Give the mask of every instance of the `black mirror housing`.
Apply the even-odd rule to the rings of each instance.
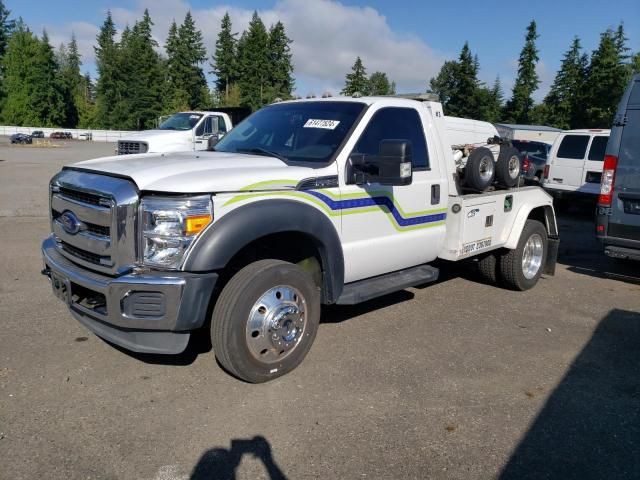
[[[412,149],[411,142],[404,140],[389,139],[380,141],[378,155],[352,154],[348,161],[349,182],[354,184],[377,183],[384,185],[397,186],[408,185],[412,183]]]
[[[217,135],[213,135],[209,137],[207,143],[207,151],[214,151],[215,144],[216,145],[219,141],[219,139]]]

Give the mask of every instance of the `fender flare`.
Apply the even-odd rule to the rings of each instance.
[[[311,238],[320,254],[323,273],[323,299],[325,303],[333,303],[340,296],[344,283],[344,260],[342,246],[338,233],[330,219],[318,209],[300,201],[284,199],[270,199],[257,201],[240,207],[226,214],[208,228],[197,241],[185,261],[183,269],[190,272],[206,272],[222,270],[239,251],[250,243],[268,235],[277,233],[292,232],[305,234]]]
[[[558,230],[554,211],[552,206],[548,204],[539,204],[530,206],[528,205],[522,206],[519,210],[512,228],[504,247],[508,249],[515,249],[517,246],[523,229],[526,222],[534,209],[542,208],[544,213],[545,225],[549,238],[558,238]]]

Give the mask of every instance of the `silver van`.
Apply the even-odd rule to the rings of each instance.
[[[626,90],[619,105],[605,153],[600,193],[596,214],[596,235],[603,242],[605,253],[611,257],[640,260],[640,75],[635,75]]]

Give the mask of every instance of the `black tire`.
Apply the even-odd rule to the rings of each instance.
[[[499,269],[499,260],[496,252],[490,252],[479,257],[477,264],[479,273],[483,280],[488,283],[494,284],[498,284],[500,280]]]
[[[251,383],[262,383],[284,375],[297,367],[303,360],[310,349],[316,335],[320,318],[320,292],[310,275],[294,264],[279,260],[269,259],[251,263],[235,274],[223,289],[214,308],[211,325],[211,339],[214,352],[221,365],[234,376]],[[305,312],[303,328],[293,328],[300,336],[289,342],[273,330],[273,319],[291,305],[304,305],[299,310]],[[284,323],[292,325],[299,320],[291,320],[287,314],[282,315],[278,332],[288,329]],[[282,290],[297,302],[281,300],[278,291]],[[267,306],[261,305],[263,300],[267,303],[274,300],[280,304]],[[260,327],[255,326],[256,319],[263,322]],[[270,347],[257,352],[255,348],[262,348],[266,345]],[[303,316],[293,317],[299,319]]]
[[[519,152],[515,147],[503,145],[500,150],[496,164],[496,178],[499,184],[507,188],[511,188],[517,186],[521,171],[521,156]]]
[[[464,171],[464,176],[466,185],[471,188],[480,191],[484,191],[493,183],[495,176],[495,163],[492,151],[485,147],[481,147],[472,151],[467,160]]]
[[[546,228],[542,223],[536,220],[527,220],[522,232],[516,248],[502,255],[499,259],[499,272],[505,286],[513,290],[523,291],[531,288],[536,285],[542,273],[547,258],[548,248],[548,241]],[[541,248],[542,251],[531,256],[537,259],[537,262],[532,262],[531,270],[527,269],[523,263],[523,256],[525,256],[525,248],[530,240],[535,244],[534,249]],[[536,263],[537,267],[534,274],[532,270]],[[538,240],[540,244],[538,247]]]

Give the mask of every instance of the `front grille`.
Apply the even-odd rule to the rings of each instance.
[[[60,244],[63,250],[68,253],[80,259],[93,264],[98,265],[109,265],[111,261],[110,257],[106,256],[101,256],[93,253],[73,246],[61,240]]]
[[[118,155],[136,154],[145,153],[147,152],[148,148],[147,144],[143,142],[127,141],[118,141]]]
[[[112,275],[116,275],[130,270],[137,260],[137,217],[138,195],[135,185],[127,180],[90,172],[65,169],[52,180],[50,197],[52,230],[57,241],[59,252],[71,261],[89,269]],[[64,220],[60,218],[66,211],[70,214]]]
[[[94,194],[84,192],[63,187],[59,188],[59,190],[62,195],[66,197],[79,202],[88,204],[93,205],[98,205],[107,206],[110,204],[110,200],[106,197],[104,197]]]

